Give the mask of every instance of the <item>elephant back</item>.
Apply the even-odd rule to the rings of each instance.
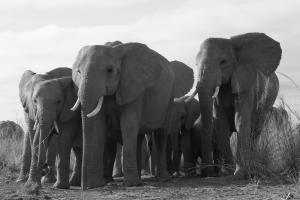
[[[45,78],[47,79],[51,79],[60,78],[68,76],[72,76],[72,70],[71,68],[63,67],[59,67],[47,72],[46,74],[45,72],[45,76],[49,78]]]
[[[194,76],[193,71],[190,67],[183,63],[179,61],[175,60],[175,61],[170,62],[173,70],[174,72],[175,77],[173,89],[173,96],[174,98],[178,98],[183,96],[189,92],[193,85],[194,81]]]

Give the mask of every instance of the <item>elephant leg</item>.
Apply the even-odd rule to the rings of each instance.
[[[181,136],[180,141],[182,151],[184,160],[184,164],[183,166],[185,174],[194,174],[196,173],[195,168],[195,162],[193,150],[194,146],[192,140],[192,131],[195,131],[193,130],[189,131],[184,131]],[[196,143],[199,145],[200,141],[199,143],[194,141]],[[195,134],[197,134],[196,132]]]
[[[149,174],[150,172],[149,160],[150,154],[147,143],[146,139],[145,134],[143,134],[141,151],[142,153],[142,157],[141,155],[142,161],[142,172],[144,169],[144,174]],[[143,173],[142,174],[143,176]]]
[[[166,159],[167,161],[166,155],[166,151],[167,137],[163,129],[159,129],[155,131],[154,136],[156,146],[157,156],[157,177],[160,179],[165,180],[169,180],[170,178],[170,176],[167,169],[167,164]]]
[[[170,136],[167,136],[166,143],[166,161],[167,169],[170,174],[173,174],[174,173],[172,163],[173,165],[173,159],[172,144]]]
[[[21,165],[21,169],[17,180],[16,181],[17,183],[21,183],[26,181],[28,177],[28,174],[30,170],[31,154],[31,135],[33,135],[34,134],[32,129],[34,125],[34,122],[31,120],[29,120],[27,115],[25,112],[25,120],[28,128],[25,134],[24,139],[22,156]]]
[[[214,155],[214,160],[216,164],[216,174],[221,174],[221,170],[222,168],[225,173],[233,173],[232,169],[234,163],[230,145],[230,139],[231,133],[229,123],[229,119],[224,110],[219,109],[217,113],[216,112],[216,117],[214,121],[215,128],[213,136],[213,140],[214,148],[216,152],[216,155]],[[224,159],[224,163],[222,163],[223,158]]]
[[[73,171],[71,176],[70,181],[69,180],[71,186],[80,186],[81,184],[81,174],[82,158],[82,148],[77,146],[72,148],[75,155],[76,160],[75,163],[74,168],[73,166]]]
[[[121,177],[123,176],[122,163],[122,148],[123,148],[121,144],[118,143],[117,146],[116,158],[115,160],[113,172],[113,177]]]
[[[115,141],[111,138],[107,137],[106,143],[105,146],[104,169],[104,177],[107,183],[110,182],[114,182],[113,178],[112,177],[114,164],[116,156],[116,151],[117,145]]]
[[[170,169],[174,172],[179,175],[179,171],[180,159],[181,155],[180,148],[179,137],[179,133],[175,133],[171,135],[172,153],[172,165],[171,163],[172,169]]]
[[[235,118],[235,124],[237,132],[237,160],[236,169],[234,174],[237,178],[241,177],[242,178],[246,178],[247,174],[251,171],[252,164],[251,160],[252,158],[251,153],[252,155],[251,149],[252,143],[250,134],[251,132],[251,117],[253,106],[254,98],[253,91],[251,90],[249,91],[240,93],[235,99],[235,111],[236,109]]]
[[[156,154],[158,153],[156,153],[154,137],[153,133],[149,134],[146,135],[147,145],[149,150],[150,158],[150,172],[152,176],[156,176]]]
[[[141,178],[142,162],[142,148],[144,136],[144,134],[138,134],[137,147],[137,165],[139,177]]]
[[[142,185],[142,182],[138,175],[137,162],[137,144],[140,121],[141,120],[143,96],[140,97],[133,102],[122,107],[121,108],[121,118],[120,122],[123,142],[123,154],[124,176],[124,186],[135,186]]]
[[[36,131],[32,140],[31,147],[31,159],[29,175],[27,180],[25,184],[25,187],[31,189],[37,189],[41,187],[42,165],[38,163],[39,151],[38,153],[37,148],[39,145],[40,141],[40,137],[39,130],[36,130]]]
[[[57,176],[57,180],[53,187],[63,189],[68,189],[70,186],[69,182],[70,162],[71,144],[73,140],[72,134],[73,134],[75,130],[69,127],[67,127],[63,126],[62,128],[61,126],[61,132],[57,141],[58,141],[58,157]]]
[[[42,178],[42,182],[43,184],[48,183],[55,183],[56,181],[55,172],[56,172],[55,168],[55,164],[57,152],[57,142],[58,136],[56,135],[52,135],[51,140],[50,138],[48,149],[47,147],[46,158],[46,163],[48,167],[48,171],[44,177]]]

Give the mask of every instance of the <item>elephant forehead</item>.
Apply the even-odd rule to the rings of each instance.
[[[37,97],[42,97],[50,99],[58,99],[56,98],[62,95],[62,90],[61,92],[60,88],[58,84],[53,84],[52,82],[46,81],[42,83],[37,85],[35,88],[35,91],[34,96]]]
[[[197,55],[196,60],[198,61],[207,58],[214,57],[219,56],[217,57],[224,56],[223,54],[227,54],[232,48],[230,41],[230,40],[223,38],[208,38],[201,44],[199,53]]]

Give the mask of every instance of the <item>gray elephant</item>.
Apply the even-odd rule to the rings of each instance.
[[[187,82],[194,77],[191,68],[181,70],[180,80],[175,81],[174,70],[168,61],[162,56],[145,45],[138,43],[128,43],[115,46],[96,45],[83,47],[80,51],[73,66],[73,80],[78,89],[78,99],[73,107],[74,109],[81,104],[83,128],[83,154],[82,177],[82,188],[84,189],[102,186],[106,183],[103,174],[103,155],[106,132],[105,109],[101,109],[104,97],[112,96],[120,110],[120,127],[122,135],[123,147],[124,184],[128,186],[140,185],[141,181],[138,171],[137,156],[138,150],[138,133],[141,125],[161,133],[157,134],[156,140],[159,141],[158,175],[163,178],[169,178],[165,160],[165,139],[163,123],[167,115],[170,102],[173,98],[182,96],[190,90],[190,87],[174,87],[174,84]],[[185,71],[192,76],[184,76]]]
[[[172,175],[175,172],[177,175],[179,173],[179,169],[181,154],[183,154],[184,160],[184,169],[188,168],[190,167],[192,150],[191,141],[191,132],[195,121],[198,117],[200,113],[199,102],[195,99],[188,101],[184,101],[189,98],[189,96],[185,96],[180,98],[175,98],[171,107],[168,117],[168,122],[167,126],[169,141],[169,148],[167,148],[167,152],[168,158],[167,156],[168,166],[169,171]]]
[[[69,188],[69,171],[70,151],[72,146],[76,157],[76,162],[71,180],[71,185],[80,185],[81,161],[81,135],[81,119],[79,111],[75,112],[70,111],[70,107],[75,103],[77,97],[73,85],[71,74],[72,72],[70,68],[57,68],[44,74],[37,74],[28,70],[24,72],[20,81],[19,88],[21,102],[24,109],[25,120],[28,128],[25,136],[21,171],[18,180],[19,182],[26,181],[25,186],[28,187],[40,187],[41,181],[42,170],[47,164],[51,164],[51,168],[54,168],[55,156],[57,152],[58,160],[57,179],[54,186],[58,188]],[[53,134],[58,134],[60,137],[53,141]],[[29,176],[27,182],[26,177],[29,172]],[[48,154],[46,156],[46,149]]]
[[[235,176],[240,177],[246,175],[251,164],[251,142],[260,131],[261,123],[265,117],[265,111],[271,108],[277,96],[279,84],[278,78],[274,72],[278,66],[281,58],[281,48],[279,43],[266,35],[262,33],[248,33],[232,37],[230,39],[220,38],[207,38],[201,45],[200,50],[196,58],[196,62],[199,71],[197,88],[192,96],[198,94],[202,119],[205,135],[208,138],[204,141],[212,141],[213,124],[212,122],[215,117],[217,129],[222,131],[216,134],[228,135],[236,130],[238,134],[238,146],[237,150],[238,154]],[[213,163],[212,156],[212,142],[201,143],[203,156],[203,161],[209,165]],[[202,170],[204,174],[210,175],[213,168],[207,167]],[[226,143],[227,149],[230,149],[229,138],[222,142]]]

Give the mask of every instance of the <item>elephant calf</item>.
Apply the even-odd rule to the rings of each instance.
[[[69,188],[69,173],[70,151],[72,146],[81,147],[81,119],[80,112],[73,112],[69,110],[76,101],[76,95],[71,76],[72,71],[68,68],[57,68],[44,74],[37,74],[28,70],[23,73],[19,86],[20,99],[24,110],[25,120],[28,128],[25,136],[21,170],[19,177],[17,181],[20,182],[26,181],[25,187],[40,187],[41,181],[42,171],[47,163],[54,169],[55,158],[55,154],[58,153],[58,162],[57,179],[54,186],[58,188]],[[81,169],[81,148],[73,148],[76,156],[76,162],[71,180],[71,185],[80,185]],[[49,141],[53,134],[59,135],[56,141]],[[52,180],[47,180],[51,182],[56,179],[52,174]],[[53,174],[55,171],[49,171]],[[47,154],[45,153],[48,148]],[[27,178],[27,173],[29,177]]]

